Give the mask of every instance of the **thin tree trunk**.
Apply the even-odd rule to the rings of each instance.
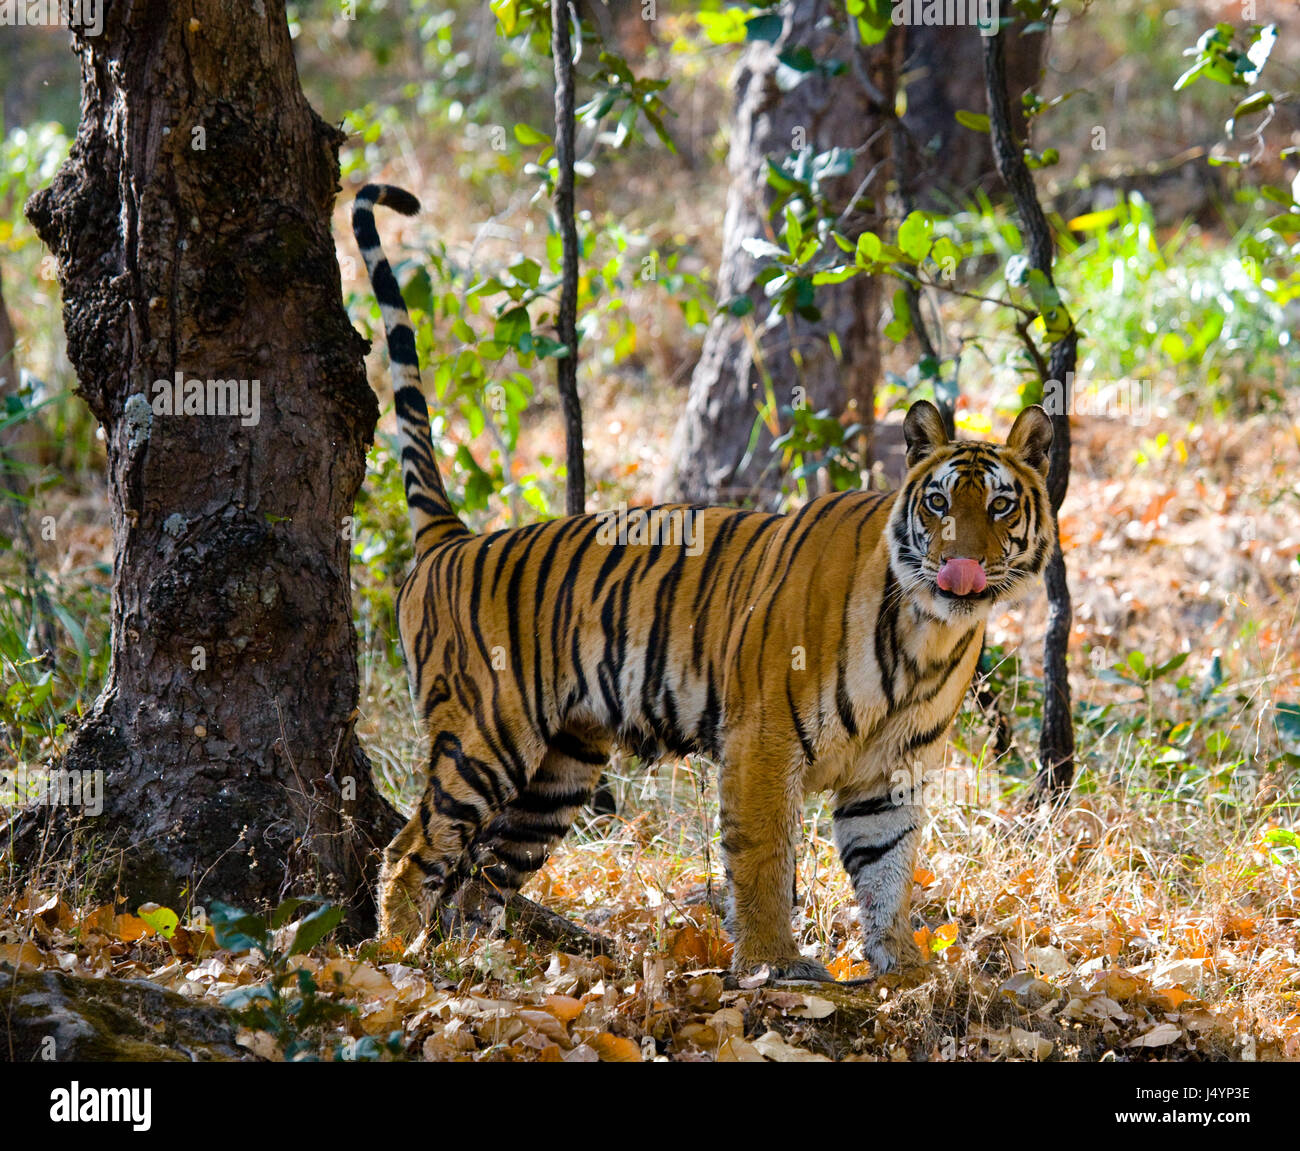
[[[893,107],[878,107],[876,97],[892,100],[897,36],[865,51],[853,41],[841,6],[825,0],[788,0],[778,8],[785,24],[777,43],[754,42],[744,50],[733,82],[734,102],[729,160],[730,180],[717,291],[719,301],[748,294],[756,308],[742,319],[723,313],[712,323],[691,382],[687,406],[674,434],[670,470],[659,488],[663,498],[708,502],[730,502],[768,496],[779,487],[779,473],[770,467],[772,434],[762,428],[752,453],[747,452],[769,385],[778,407],[800,404],[845,413],[869,430],[874,416],[874,390],[880,368],[878,287],[873,277],[861,276],[816,290],[822,318],[814,322],[792,316],[767,329],[768,302],[754,281],[760,265],[743,247],[744,241],[773,234],[768,215],[775,195],[766,180],[766,160],[776,162],[804,148],[821,153],[834,146],[857,150],[853,171],[830,185],[829,195],[847,208],[859,188],[861,196],[840,226],[849,237],[879,226],[873,200],[883,195],[890,140],[885,125]],[[855,59],[855,67],[839,77],[812,72],[788,92],[778,85],[781,51],[806,46],[818,61]],[[831,335],[839,342],[840,359],[833,354]]]
[[[557,360],[557,380],[565,422],[566,444],[566,510],[569,515],[581,514],[585,509],[585,470],[581,403],[577,388],[578,337],[576,320],[579,277],[579,246],[575,217],[575,86],[568,0],[553,0],[551,7],[552,29],[552,50],[555,82],[556,160],[557,166],[555,207],[562,243],[562,285],[557,320],[557,337],[568,349],[567,355]]]
[[[347,322],[330,228],[342,134],[315,116],[299,87],[283,0],[236,10],[222,0],[174,4],[107,4],[102,35],[76,38],[82,69],[82,119],[71,155],[50,187],[31,198],[27,215],[58,260],[68,347],[82,396],[105,429],[114,542],[111,660],[108,681],[61,765],[85,788],[103,771],[102,809],[34,809],[14,831],[13,853],[29,873],[51,854],[86,879],[178,908],[219,898],[248,906],[296,892],[318,891],[350,902],[353,930],[370,928],[373,857],[402,822],[376,792],[354,732],[357,700],[356,645],[350,610],[350,519],[378,409],[363,368],[364,343]],[[190,414],[176,414],[162,402],[176,379],[204,381]],[[237,412],[206,380],[242,381]]]
[[[1059,535],[1045,575],[1049,614],[1044,646],[1044,706],[1039,748],[1040,765],[1033,790],[1037,799],[1059,799],[1068,793],[1073,778],[1075,749],[1067,658],[1072,606]],[[1018,141],[1013,133],[1007,90],[1004,37],[1003,31],[985,40],[985,67],[988,105],[995,158],[999,172],[1012,195],[1024,230],[1028,262],[1052,283],[1053,244],[1051,234]],[[1047,408],[1054,432],[1047,485],[1054,522],[1068,490],[1071,440],[1066,390],[1073,377],[1077,355],[1077,337],[1073,330],[1054,343],[1044,384]]]

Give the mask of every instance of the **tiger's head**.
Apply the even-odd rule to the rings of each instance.
[[[930,616],[951,622],[986,614],[994,603],[1015,602],[1026,595],[1044,570],[1055,540],[1046,482],[1053,431],[1047,413],[1036,404],[1021,411],[1004,444],[949,440],[938,410],[928,401],[918,401],[909,409],[904,426],[909,471],[889,518],[890,568],[909,599]]]

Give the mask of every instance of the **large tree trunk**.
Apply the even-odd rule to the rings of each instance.
[[[910,154],[900,160],[903,195],[917,207],[946,212],[968,200],[978,188],[998,199],[1005,193],[996,169],[989,135],[968,129],[955,120],[956,111],[982,112],[986,105],[983,48],[984,37],[974,25],[935,24],[906,26],[903,74],[907,76],[907,106],[903,121]],[[1024,33],[1020,24],[1004,32],[1008,88],[1013,131],[1023,139],[1026,123],[1020,96],[1039,81],[1047,37],[1041,32]]]
[[[53,827],[81,834],[76,856],[69,838],[45,839],[47,850],[134,898],[193,905],[217,898],[249,905],[295,891],[320,891],[351,902],[351,925],[363,931],[374,921],[369,892],[373,857],[401,822],[376,792],[353,730],[358,688],[349,588],[350,519],[378,409],[363,369],[364,343],[348,323],[328,221],[337,186],[339,133],[314,115],[299,87],[283,0],[245,8],[211,0],[181,4],[106,4],[102,35],[76,39],[82,67],[82,117],[72,154],[51,187],[31,198],[28,216],[58,259],[68,348],[84,396],[106,436],[115,549],[110,677],[61,766],[85,786],[103,771],[103,812],[61,810]],[[160,396],[179,375],[183,380],[245,380],[243,413],[221,414],[215,390],[204,385],[203,414],[167,414]],[[38,862],[35,833],[30,818],[14,842],[28,869]]]
[[[879,374],[879,289],[870,276],[818,288],[816,301],[823,317],[814,323],[791,315],[764,332],[769,303],[753,281],[761,265],[741,246],[746,239],[771,235],[768,214],[775,194],[766,181],[765,159],[776,162],[803,147],[819,153],[835,146],[859,150],[853,171],[829,186],[830,198],[845,208],[872,168],[889,156],[890,142],[882,114],[856,67],[839,77],[810,72],[792,91],[781,91],[777,79],[781,51],[806,46],[819,61],[857,57],[874,90],[888,101],[893,90],[895,36],[866,51],[852,42],[842,6],[825,0],[787,0],[779,9],[785,25],[777,43],[755,42],[746,47],[736,71],[729,162],[730,180],[717,294],[720,301],[749,294],[757,307],[740,320],[723,313],[712,323],[691,382],[686,410],[674,434],[671,468],[660,488],[664,498],[718,503],[761,497],[779,487],[779,476],[769,469],[771,436],[764,428],[750,460],[744,458],[767,391],[762,377],[766,372],[779,407],[801,402],[838,413],[848,411],[868,429],[872,423],[874,387]],[[882,167],[840,229],[849,237],[878,226],[872,200],[883,195],[888,167]],[[828,336],[837,336],[843,357],[837,363]]]

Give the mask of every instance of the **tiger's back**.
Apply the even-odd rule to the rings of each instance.
[[[915,404],[905,424],[911,471],[898,494],[845,493],[824,497],[789,515],[679,505],[573,517],[476,537],[453,516],[437,473],[405,310],[375,238],[361,245],[384,309],[403,425],[403,463],[419,556],[399,595],[400,631],[413,691],[430,739],[429,784],[417,810],[387,850],[380,882],[382,931],[412,937],[473,878],[502,901],[541,865],[588,799],[615,743],[643,754],[701,754],[718,763],[723,849],[731,890],[735,969],[826,979],[822,965],[800,956],[789,926],[789,900],[804,794],[814,789],[834,792],[836,842],[859,897],[865,952],[879,971],[915,955],[906,907],[920,828],[920,775],[934,761],[974,671],[990,606],[1016,597],[1041,572],[1054,539],[1043,481],[1051,426],[1041,409],[1026,409],[1004,445],[950,443],[932,405]]]

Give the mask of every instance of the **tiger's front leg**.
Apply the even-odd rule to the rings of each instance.
[[[833,821],[834,838],[844,866],[852,882],[859,905],[864,954],[878,975],[902,966],[920,964],[922,956],[913,939],[909,910],[915,860],[920,840],[924,801],[920,787],[901,796],[882,790],[837,792]]]
[[[802,790],[797,781],[778,769],[766,774],[751,761],[723,769],[720,788],[722,844],[730,891],[728,927],[734,942],[732,969],[736,975],[751,975],[766,966],[771,979],[833,980],[822,963],[800,955],[791,928],[791,898],[802,813]]]

